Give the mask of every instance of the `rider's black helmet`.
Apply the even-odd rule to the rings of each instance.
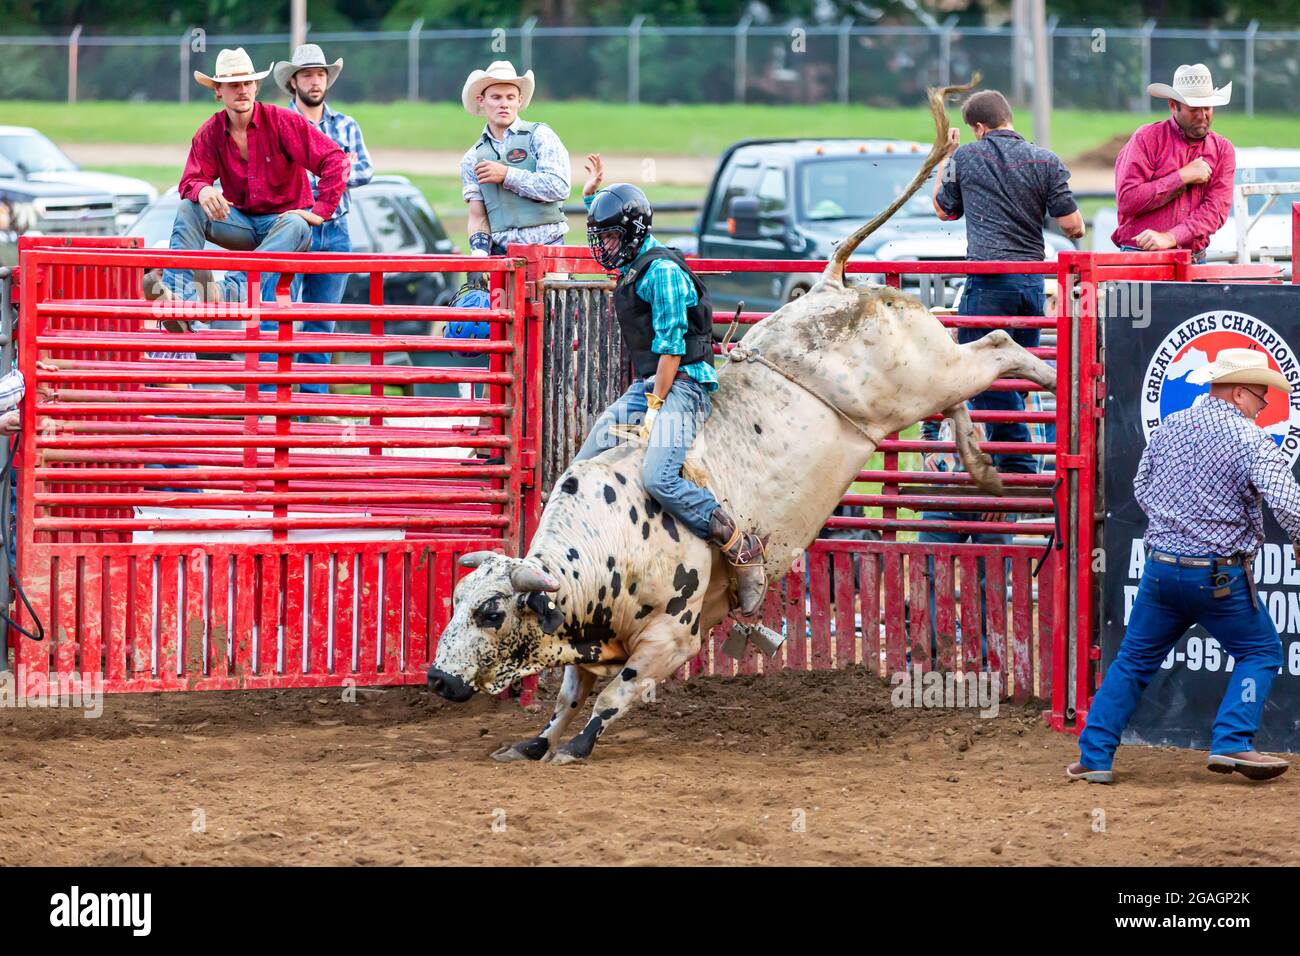
[[[652,209],[648,199],[640,189],[628,183],[618,183],[597,192],[588,210],[588,242],[594,258],[604,267],[611,270],[626,266],[635,258],[651,228]],[[607,240],[617,237],[617,243]]]

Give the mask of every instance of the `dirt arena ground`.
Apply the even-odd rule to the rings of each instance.
[[[982,720],[976,712],[893,709],[887,684],[859,669],[746,678],[701,680],[671,687],[608,732],[586,765],[494,764],[486,755],[499,744],[534,735],[550,710],[528,713],[513,703],[479,699],[457,708],[416,689],[362,692],[349,704],[335,691],[111,697],[98,721],[74,711],[0,710],[0,864],[999,864],[1300,864],[1295,832],[1296,774],[1265,785],[1207,773],[1201,753],[1141,748],[1123,749],[1115,788],[1066,783],[1061,768],[1073,758],[1072,738],[1047,731],[1034,708],[1003,707],[997,717]]]

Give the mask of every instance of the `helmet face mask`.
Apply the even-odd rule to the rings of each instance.
[[[625,242],[624,230],[618,226],[602,229],[588,228],[588,243],[593,256],[602,267],[609,270],[619,269],[628,264],[635,258],[636,248]]]
[[[641,190],[629,184],[620,183],[611,186],[596,193],[588,212],[588,244],[594,258],[604,269],[613,270],[623,268],[635,259],[650,231],[652,212],[649,202]]]

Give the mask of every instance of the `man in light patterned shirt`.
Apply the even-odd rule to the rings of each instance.
[[[1134,483],[1136,499],[1150,519],[1144,539],[1148,555],[1122,644],[1093,701],[1080,740],[1080,760],[1066,769],[1068,778],[1113,783],[1111,764],[1122,733],[1141,696],[1169,651],[1190,626],[1200,623],[1236,660],[1213,727],[1208,769],[1223,773],[1237,771],[1256,781],[1278,776],[1289,767],[1286,760],[1256,752],[1253,744],[1269,689],[1282,663],[1280,640],[1268,611],[1257,601],[1251,561],[1265,539],[1260,502],[1265,499],[1295,547],[1300,540],[1300,492],[1289,464],[1275,442],[1253,422],[1271,402],[1289,402],[1291,383],[1268,365],[1266,353],[1249,349],[1222,349],[1216,361],[1188,376],[1194,384],[1210,383],[1210,392],[1190,408],[1172,414],[1157,428],[1140,461]]]
[[[523,121],[517,115],[529,105],[535,87],[532,70],[519,77],[509,61],[496,61],[485,70],[473,71],[462,90],[462,105],[473,115],[486,117],[487,123],[478,141],[466,152],[461,165],[463,198],[469,205],[468,228],[472,255],[504,254],[507,244],[559,244],[568,228],[562,205],[570,194],[570,161],[566,148],[548,125]]]

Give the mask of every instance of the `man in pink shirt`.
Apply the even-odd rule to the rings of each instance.
[[[180,202],[170,242],[170,249],[202,249],[206,240],[230,250],[304,253],[310,248],[311,228],[332,217],[345,188],[350,164],[340,147],[297,112],[256,102],[258,82],[271,71],[256,72],[243,48],[220,51],[213,77],[195,71],[196,81],[214,90],[223,107],[200,127],[194,137],[179,186]],[[170,269],[164,272],[159,293],[168,299],[198,299],[190,270]],[[245,274],[236,272],[225,275],[218,298],[227,301],[244,300]],[[262,299],[272,299],[276,275],[262,275]],[[318,176],[317,194],[313,196],[307,173]]]
[[[1179,66],[1172,86],[1159,83],[1148,85],[1150,95],[1167,98],[1171,116],[1166,120],[1139,128],[1117,156],[1115,176],[1119,226],[1112,235],[1112,242],[1121,249],[1151,251],[1176,248],[1191,249],[1195,261],[1202,261],[1211,236],[1224,224],[1231,207],[1236,154],[1230,141],[1210,130],[1215,107],[1229,103],[1232,83],[1215,90],[1209,69],[1203,64]]]

